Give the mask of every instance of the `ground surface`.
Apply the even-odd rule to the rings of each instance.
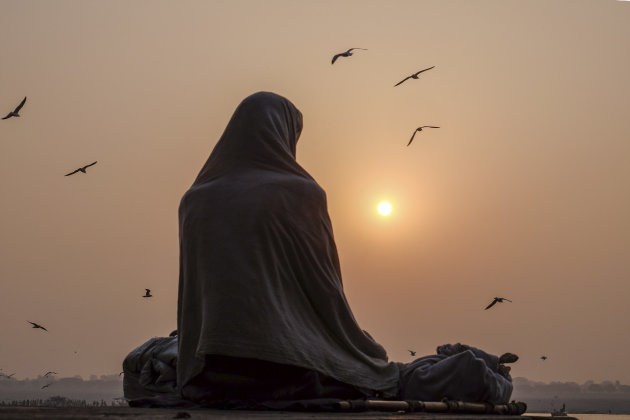
[[[550,417],[529,416],[471,415],[416,413],[394,413],[374,412],[352,413],[314,413],[270,411],[233,411],[219,410],[169,409],[114,407],[73,408],[31,407],[0,407],[0,419],[48,419],[52,420],[71,419],[102,419],[113,420],[117,419],[134,420],[145,420],[152,419],[161,420],[179,418],[202,419],[227,419],[231,420],[250,419],[281,419],[285,420],[304,419],[334,419],[345,418],[353,420],[449,420],[542,420]],[[564,417],[563,420],[578,420],[572,417]],[[189,417],[179,413],[188,413]]]

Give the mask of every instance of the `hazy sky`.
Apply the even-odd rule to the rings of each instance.
[[[465,342],[498,354],[508,351],[521,355],[511,373],[540,381],[618,380],[630,384],[630,116],[630,3],[612,0],[380,1],[0,1],[0,113],[7,114],[27,95],[22,117],[0,121],[0,367],[22,379],[54,370],[63,376],[118,373],[126,353],[153,336],[163,336],[175,329],[178,276],[177,208],[238,103],[249,94],[265,89],[288,97],[304,113],[304,130],[298,145],[298,160],[326,189],[348,298],[360,325],[386,347],[392,360],[411,361],[407,348],[424,355],[447,342]],[[368,48],[330,65],[331,56],[352,47]],[[395,207],[388,218],[378,215],[376,205],[385,198]],[[418,125],[436,125],[442,128],[420,132],[410,147],[405,146]],[[400,79],[430,65],[436,68],[393,88]],[[87,173],[64,177],[67,172],[97,160]],[[495,295],[514,300],[484,311]],[[43,324],[50,332],[29,328],[28,320]],[[152,289],[153,299],[142,299],[145,287]]]

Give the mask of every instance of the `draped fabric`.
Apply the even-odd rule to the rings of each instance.
[[[186,398],[182,399],[176,387],[177,336],[152,339],[130,352],[123,363],[124,375],[124,394],[131,406],[144,407],[170,407],[195,405],[224,408],[260,408],[259,403],[268,408],[281,409],[294,400],[310,400],[312,404],[320,404],[323,397],[329,401],[370,397],[377,397],[326,376],[314,370],[248,358],[235,358],[227,356],[208,356],[202,373],[194,378],[186,387]],[[407,364],[399,363],[400,371],[398,400],[440,401],[444,398],[455,401],[484,402],[503,404],[508,402],[513,388],[510,375],[497,357],[474,347],[458,344],[438,346],[437,354],[421,357]]]
[[[500,374],[499,358],[475,347],[458,344],[438,346],[437,354],[420,357],[409,363],[400,365],[400,391],[399,398],[405,400],[437,401],[446,398],[452,400],[472,402],[487,402],[497,404],[503,404],[509,401],[513,388],[512,381],[509,373]]]
[[[203,372],[206,356],[217,355],[254,359],[306,368],[361,389],[376,391],[385,397],[397,396],[400,370],[399,364],[389,362],[385,350],[358,326],[344,294],[338,257],[324,191],[296,161],[296,144],[302,129],[302,115],[288,99],[272,93],[260,92],[246,98],[238,107],[195,182],[182,198],[179,209],[180,269],[178,308],[179,354],[177,365],[177,382],[184,398],[190,381]]]
[[[124,360],[123,365],[123,388],[125,397],[130,400],[147,397],[160,396],[174,396],[177,390],[176,383],[176,370],[178,346],[177,337],[157,337],[151,339],[130,352]]]

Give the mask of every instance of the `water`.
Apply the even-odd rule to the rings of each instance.
[[[630,420],[630,414],[587,414],[571,413],[569,410],[568,415],[572,417],[576,418],[580,420]],[[528,414],[540,416],[545,416],[552,417],[547,413],[525,413]],[[562,420],[562,417],[556,417],[554,419]]]

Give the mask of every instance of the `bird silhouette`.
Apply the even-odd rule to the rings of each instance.
[[[57,372],[48,371],[44,376],[45,377],[49,377],[47,376],[52,374],[53,375],[57,374]]]
[[[36,323],[30,321],[26,321],[33,325],[32,329],[33,328],[37,328],[41,329],[45,331],[49,331],[46,328]]]
[[[432,66],[432,67],[427,68],[419,71],[405,78],[393,86],[395,87],[401,84],[407,80],[410,79],[416,79],[420,78],[417,76],[421,73],[434,68],[436,66]]]
[[[44,389],[50,386],[51,385],[53,384],[51,383],[47,384],[45,384],[45,385],[40,388],[43,389]]]
[[[439,128],[441,127],[431,126],[421,126],[416,129],[413,134],[407,145],[408,146],[411,144],[417,132],[422,131],[423,128]]]
[[[153,297],[151,294],[151,290],[149,289],[145,289],[146,291],[145,295],[141,296],[144,298],[148,298]]]
[[[353,55],[353,50],[366,50],[368,49],[360,48],[350,48],[345,52],[337,54],[333,56],[331,64],[334,64],[336,60],[340,57],[348,57]]]
[[[11,112],[1,119],[3,120],[7,119],[11,117],[20,117],[19,112],[25,103],[27,98],[25,97],[19,105]]]
[[[0,375],[5,377],[9,379],[13,379],[11,378],[16,374],[14,373],[13,373],[9,375],[4,374],[0,374]]]
[[[411,350],[407,350],[409,351],[411,356],[415,356],[416,355],[416,351]]]
[[[544,361],[548,359],[548,357],[544,355],[539,358],[542,359]]]
[[[512,302],[512,301],[506,298],[496,297],[494,299],[485,309],[486,310],[492,307],[493,306],[497,303],[502,303],[505,299],[505,301]]]
[[[98,162],[96,161],[92,163],[84,166],[73,171],[65,175],[65,176],[69,176],[74,174],[78,172],[86,173],[86,169],[91,166],[95,165]]]

